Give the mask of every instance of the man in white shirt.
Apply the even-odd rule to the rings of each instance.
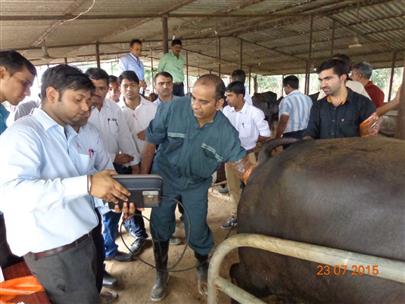
[[[259,109],[249,104],[244,100],[245,92],[245,88],[243,83],[239,81],[235,81],[230,83],[226,89],[225,95],[228,105],[223,109],[223,113],[228,119],[239,134],[239,138],[241,142],[241,146],[247,151],[250,162],[254,164],[256,163],[256,158],[254,152],[257,142],[263,142],[269,139],[271,135],[268,123],[265,120],[264,113]],[[233,206],[232,216],[220,227],[224,229],[230,229],[237,226],[237,217],[236,219],[237,208],[241,193],[241,180],[231,166],[225,163],[225,170],[229,192]]]
[[[95,87],[93,99],[95,107],[92,111],[89,119],[89,123],[95,126],[99,132],[117,172],[121,174],[135,174],[139,172],[139,154],[134,143],[124,116],[118,105],[114,102],[106,98],[108,90],[108,75],[104,70],[96,68],[89,68],[86,72]],[[115,242],[116,237],[118,233],[118,226],[120,214],[111,211],[103,215],[103,224],[104,226],[103,233],[105,244],[105,250],[106,260],[127,261],[132,261],[132,255],[118,251],[118,247]],[[131,232],[136,226],[134,218],[126,220],[124,224],[127,230]]]
[[[231,82],[239,81],[245,84],[246,79],[246,75],[244,71],[245,70],[239,69],[235,70],[234,70],[231,75]],[[250,105],[253,105],[253,102],[251,97],[249,93],[249,89],[244,86],[245,88],[244,101]]]
[[[304,131],[307,127],[312,105],[312,101],[309,97],[298,91],[299,85],[299,81],[297,77],[293,75],[289,75],[283,79],[283,87],[286,95],[279,104],[279,120],[276,132],[276,138],[285,137],[290,137],[300,139],[302,139]]]
[[[81,154],[75,145],[77,133],[69,126],[89,115],[91,96],[94,87],[89,79],[78,69],[64,65],[60,65],[49,69],[43,75],[41,88],[42,108],[34,110],[32,115],[19,120],[0,137],[0,183],[1,207],[5,215],[8,237],[12,251],[19,256],[24,256],[26,262],[31,271],[44,287],[52,303],[99,303],[99,295],[96,285],[95,273],[96,253],[92,239],[91,232],[98,222],[93,203],[92,196],[109,201],[127,200],[130,193],[110,176],[116,173],[110,169],[91,175],[83,174],[94,160],[94,155],[90,150],[85,154]],[[19,227],[24,222],[24,230]],[[27,239],[27,230],[30,234]]]
[[[120,104],[124,116],[129,127],[130,132],[138,150],[141,156],[146,144],[145,137],[145,131],[151,121],[154,117],[156,112],[157,106],[143,97],[139,93],[140,86],[138,76],[132,71],[125,71],[119,76],[118,81],[119,82],[121,91],[124,97]],[[134,219],[135,224],[131,230],[131,234],[135,239],[131,246],[131,251],[134,255],[138,255],[144,246],[148,235],[147,235],[141,211],[137,210],[134,212],[137,214]]]

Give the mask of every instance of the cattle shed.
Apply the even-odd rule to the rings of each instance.
[[[182,39],[188,74],[197,75],[207,72],[226,74],[239,67],[250,73],[265,75],[312,72],[315,66],[333,53],[346,53],[355,61],[368,60],[375,68],[400,66],[405,48],[405,0],[179,0],[151,0],[147,1],[133,0],[1,0],[0,5],[0,49],[17,49],[37,65],[57,63],[114,59],[128,52],[128,43],[133,37],[143,40],[143,61],[154,68],[173,37]]]

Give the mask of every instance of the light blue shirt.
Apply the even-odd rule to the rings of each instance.
[[[307,129],[311,109],[312,105],[312,100],[307,96],[297,90],[294,90],[284,97],[280,103],[279,108],[279,118],[281,115],[285,115],[289,116],[289,118],[286,129],[285,129],[284,133],[293,132]]]
[[[77,137],[77,142],[76,146],[79,151],[79,154],[86,155],[86,154],[94,156],[90,158],[89,166],[87,168],[80,168],[83,170],[80,174],[87,175],[91,175],[104,170],[109,169],[114,170],[112,162],[103,142],[99,132],[95,127],[90,124],[86,124],[80,128]],[[102,200],[97,198],[93,198],[94,200],[95,207],[98,208],[100,213],[104,214],[111,211],[103,202]]]
[[[2,134],[5,130],[7,128],[6,121],[9,115],[9,113],[4,106],[0,103],[0,134]]]
[[[169,101],[162,101],[159,96],[153,103],[157,106],[159,106],[161,103],[168,102],[175,100],[179,98],[179,96],[177,96],[173,95],[173,98]]]
[[[134,56],[131,52],[119,59],[119,69],[120,73],[121,73],[128,70],[133,71],[135,72],[139,80],[144,80],[144,66],[142,62],[139,58],[139,57]]]
[[[32,115],[19,119],[0,136],[0,208],[5,216],[7,231],[7,238],[12,252],[20,256],[30,252],[39,252],[59,247],[71,243],[92,230],[98,223],[92,199],[87,192],[87,177],[85,173],[92,165],[94,154],[89,150],[82,154],[77,147],[77,133],[69,126],[63,127],[57,123],[41,109],[35,109]]]

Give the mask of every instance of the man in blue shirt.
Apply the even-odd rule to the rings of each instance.
[[[144,77],[144,66],[140,58],[142,50],[142,42],[138,39],[132,39],[130,43],[130,52],[124,56],[119,59],[119,68],[120,74],[126,71],[130,70],[135,72],[139,80],[139,86],[145,90],[147,86]]]
[[[246,152],[241,146],[237,132],[220,110],[224,101],[225,85],[217,75],[207,75],[200,76],[193,88],[192,98],[188,97],[179,98],[169,103],[162,103],[147,130],[146,136],[148,144],[144,151],[142,173],[148,172],[154,153],[154,145],[160,144],[153,162],[152,173],[158,174],[163,177],[163,196],[160,206],[152,209],[151,220],[151,232],[155,242],[154,253],[157,270],[157,277],[151,292],[151,301],[159,301],[165,297],[168,278],[167,265],[169,240],[175,228],[175,216],[174,212],[178,198],[182,201],[185,211],[185,228],[190,247],[192,248],[199,263],[197,268],[198,286],[200,293],[205,293],[208,265],[208,255],[214,244],[211,232],[206,222],[208,197],[208,189],[212,182],[212,175],[222,162],[234,163],[236,170],[241,174],[252,171],[252,164],[245,158]]]
[[[82,120],[90,115],[91,97],[94,87],[90,79],[78,69],[63,64],[49,69],[43,74],[41,92],[42,104],[40,109],[35,109],[32,115],[17,121],[0,136],[0,194],[2,198],[0,206],[5,215],[10,246],[14,254],[23,256],[29,268],[44,287],[52,303],[99,303],[99,294],[96,287],[95,270],[96,254],[91,234],[98,221],[94,208],[92,196],[116,203],[120,200],[127,201],[130,193],[110,176],[116,173],[109,169],[92,175],[87,172],[95,160],[94,149],[88,149],[83,153],[77,148],[76,133],[71,126]],[[24,229],[19,229],[20,222],[24,223]],[[27,239],[27,230],[30,234]]]
[[[0,134],[4,132],[7,127],[6,122],[9,113],[2,104],[3,102],[7,101],[13,105],[17,105],[26,96],[30,96],[30,88],[36,75],[36,70],[32,63],[16,51],[1,51],[0,54]],[[11,253],[6,240],[6,234],[3,214],[0,210],[0,266],[3,267],[14,262],[15,258]]]

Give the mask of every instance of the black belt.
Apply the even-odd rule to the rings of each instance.
[[[35,253],[30,252],[29,254],[33,256],[35,260],[36,260],[53,255],[60,253],[72,248],[76,247],[83,242],[88,239],[91,235],[91,233],[87,233],[78,239],[69,244],[41,252]]]

